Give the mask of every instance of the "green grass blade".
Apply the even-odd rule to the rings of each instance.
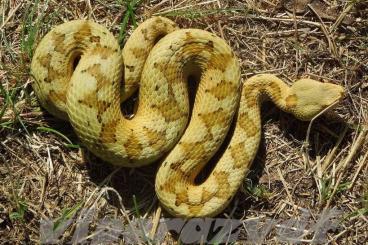
[[[60,132],[54,129],[46,127],[37,127],[37,131],[38,130],[43,132],[52,133],[63,138],[67,143],[68,144],[63,144],[66,146],[72,148],[80,148],[80,146],[72,143],[72,141],[66,136]]]
[[[78,203],[74,206],[71,208],[66,208],[62,210],[62,214],[61,217],[56,220],[53,225],[53,231],[54,231],[64,222],[72,218],[78,211],[82,206],[84,204],[81,202],[79,203]]]
[[[126,1],[126,12],[125,12],[123,20],[120,25],[120,29],[118,37],[118,41],[121,46],[126,36],[126,31],[130,18],[132,21],[132,23],[135,29],[137,27],[137,23],[134,12],[136,8],[141,2],[143,0],[139,0],[133,1],[130,0]]]

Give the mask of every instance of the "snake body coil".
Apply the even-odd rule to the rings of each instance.
[[[264,97],[270,98],[277,106],[303,120],[308,120],[343,96],[343,88],[337,85],[322,83],[309,79],[298,80],[290,87],[273,75],[267,74],[256,75],[241,84],[239,63],[234,53],[224,40],[206,31],[195,29],[178,29],[175,23],[163,17],[154,17],[144,22],[134,31],[122,51],[113,35],[105,28],[91,21],[78,20],[65,23],[55,27],[40,41],[32,61],[31,70],[35,80],[33,87],[43,107],[57,117],[69,120],[83,144],[96,155],[115,165],[137,167],[151,163],[167,154],[157,173],[155,189],[161,203],[172,215],[184,217],[213,216],[222,211],[232,199],[244,178],[257,151],[261,134],[260,104]],[[220,147],[234,119],[235,128],[232,138],[207,179],[202,184],[196,184],[194,179]],[[127,119],[121,114],[120,103],[131,95],[139,87],[139,103],[137,111],[132,119]],[[190,112],[187,84],[188,76],[200,77],[193,108]],[[75,69],[73,65],[77,57],[81,57]],[[122,73],[125,81],[121,87]],[[238,107],[237,117],[233,119]]]

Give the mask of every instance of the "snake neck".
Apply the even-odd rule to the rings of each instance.
[[[247,108],[253,108],[257,107],[259,108],[263,101],[267,100],[271,100],[277,107],[284,111],[289,113],[293,113],[292,108],[296,101],[296,97],[291,93],[288,85],[280,79],[275,76],[271,74],[261,74],[253,76],[245,81],[243,86],[241,103],[240,108],[244,107]]]

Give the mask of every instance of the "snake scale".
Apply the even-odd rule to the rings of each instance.
[[[343,97],[344,89],[338,85],[306,79],[301,79],[289,86],[274,75],[268,74],[255,75],[242,83],[238,59],[226,41],[207,31],[196,29],[179,29],[173,21],[162,17],[153,17],[139,25],[128,40],[122,51],[113,35],[104,27],[89,20],[74,20],[54,27],[40,42],[35,51],[31,66],[31,72],[35,80],[33,88],[42,106],[55,116],[70,121],[81,142],[94,154],[112,164],[130,167],[138,167],[163,159],[156,175],[155,190],[162,206],[172,215],[180,217],[191,217],[214,216],[221,212],[232,199],[245,177],[258,149],[261,132],[260,106],[264,99],[271,99],[276,106],[302,120],[309,120],[326,108]],[[232,122],[236,125],[232,137],[207,178],[201,183],[196,183],[195,179],[202,169],[220,148]],[[139,88],[137,111],[132,119],[125,118],[121,111],[121,102],[130,97]],[[188,80],[190,76],[200,77],[192,110],[188,94]]]

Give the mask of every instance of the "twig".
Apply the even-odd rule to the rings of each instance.
[[[18,9],[22,4],[23,3],[22,1],[16,6],[15,7],[9,14],[7,18],[2,24],[0,27],[1,30],[7,23],[8,22],[9,22],[12,17]]]
[[[297,206],[296,206],[294,201],[293,201],[291,193],[290,193],[288,188],[289,186],[283,176],[281,171],[279,167],[277,167],[277,171],[281,181],[283,184],[288,197],[290,201],[293,205],[293,207],[295,210],[295,211],[297,210]]]
[[[308,7],[312,10],[319,20],[321,24],[320,27],[326,38],[328,42],[328,44],[330,51],[335,57],[335,58],[339,58],[340,57],[337,51],[336,45],[332,38],[327,30],[327,29],[322,19],[317,12],[310,3],[309,5],[308,3]]]
[[[368,133],[367,129],[363,127],[363,130],[361,131],[353,145],[352,144],[351,149],[348,155],[342,163],[337,166],[336,171],[341,171],[341,172],[334,186],[334,188],[329,199],[328,200],[325,209],[329,208],[330,205],[333,198],[344,175],[346,167],[347,167],[351,160],[355,155],[357,151],[363,143]]]
[[[354,5],[354,2],[350,2],[348,5],[342,12],[336,20],[334,24],[330,27],[330,32],[332,32],[336,31],[336,30],[346,16],[350,11]]]
[[[357,151],[364,142],[365,139],[368,133],[368,129],[364,127],[363,126],[362,130],[353,144],[349,153],[345,160],[346,161],[340,162],[340,163],[336,168],[337,171],[344,170],[355,155]]]
[[[360,162],[360,163],[356,172],[348,188],[349,189],[351,189],[354,185],[357,178],[357,177],[365,164],[367,164],[368,154],[368,150],[366,153]]]
[[[335,145],[331,152],[328,155],[325,159],[322,164],[322,173],[328,168],[334,157],[336,152],[347,132],[348,128],[347,124],[339,136],[338,140]]]
[[[161,213],[161,207],[159,206],[156,211],[156,213],[153,220],[152,228],[150,232],[149,237],[152,241],[153,240],[155,235],[156,234],[160,219]]]

